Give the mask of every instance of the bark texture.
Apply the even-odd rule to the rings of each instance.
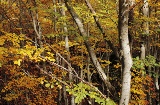
[[[84,41],[86,47],[89,53],[89,54],[94,66],[95,66],[96,69],[104,83],[105,83],[106,87],[108,87],[110,91],[115,92],[115,89],[108,80],[108,79],[101,66],[97,58],[93,48],[90,44],[87,37],[88,37],[87,34],[86,30],[84,28],[83,24],[76,13],[74,12],[73,8],[70,8],[72,7],[68,4],[67,0],[65,0],[65,3],[68,10],[74,20],[78,27],[81,34],[84,38],[86,38]]]
[[[123,72],[122,70],[123,74],[122,85],[121,94],[121,98],[119,104],[120,105],[128,105],[130,96],[130,92],[131,76],[131,72],[130,70],[132,66],[132,60],[130,52],[129,40],[128,35],[128,22],[129,8],[129,4],[128,0],[119,0],[119,35],[121,47],[122,57],[122,62],[123,62],[122,66]]]

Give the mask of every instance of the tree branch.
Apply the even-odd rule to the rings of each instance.
[[[110,40],[106,40],[105,38],[105,41],[109,46],[112,50],[114,54],[115,54],[117,58],[119,58],[119,54],[117,48],[115,48],[113,44]],[[99,21],[98,20],[97,16],[93,15],[95,21],[97,25],[97,26],[103,35],[104,38],[106,34],[104,31],[104,30],[101,25]],[[96,13],[92,7],[88,0],[85,0],[86,4],[90,10],[92,12],[90,13],[96,14]]]
[[[114,93],[115,91],[115,89],[108,80],[109,80],[103,70],[97,58],[93,48],[92,47],[89,42],[87,38],[86,40],[84,40],[85,45],[88,51],[94,66],[95,66],[95,67],[101,78],[104,83],[105,83],[106,87],[108,87],[111,92],[111,89]],[[72,17],[76,23],[82,36],[85,37],[87,37],[87,34],[81,21],[78,16],[74,11],[72,7],[68,4],[67,0],[65,0],[65,3],[68,10]]]

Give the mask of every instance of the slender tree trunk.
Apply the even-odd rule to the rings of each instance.
[[[154,71],[156,75],[155,75],[154,79],[154,83],[156,94],[157,92],[156,99],[151,100],[153,101],[153,105],[154,104],[158,105],[156,104],[160,103],[159,100],[159,81],[158,80],[159,76],[159,72],[160,68],[158,67],[154,67]],[[153,46],[153,54],[157,61],[159,61],[158,54],[159,56],[158,48],[159,50],[158,46]],[[154,38],[154,42],[157,43],[159,43],[159,36],[157,33]],[[156,18],[156,13],[155,16]]]
[[[140,46],[141,51],[140,55],[140,59],[143,60],[145,59],[146,52],[144,42],[141,42],[141,48]],[[143,79],[142,82],[142,89],[144,93],[146,89],[146,88],[144,84],[145,82],[145,80]],[[141,75],[142,77],[141,78],[144,78],[145,78],[146,72],[144,68],[143,71]],[[146,99],[145,95],[143,98],[141,95],[141,100],[146,100]]]
[[[132,50],[133,40],[133,35],[134,37],[133,32],[134,29],[133,29],[134,15],[134,10],[133,6],[135,5],[135,0],[129,0],[129,8],[131,8],[129,11],[129,17],[128,24],[130,28],[129,29],[128,34],[130,47],[131,51],[131,56],[132,54]]]
[[[157,94],[157,96],[156,101],[158,105],[160,105],[160,88],[159,90],[160,87],[158,79],[159,78],[158,73],[159,75],[159,70],[160,68],[158,67],[156,67],[156,72],[155,70],[156,75],[155,80],[155,86]]]
[[[146,47],[147,51],[146,49],[146,55],[149,55],[150,53],[150,40],[148,34],[149,36],[149,22],[148,21],[144,21],[143,24],[143,39],[146,43],[146,45],[145,43]],[[144,17],[147,18],[149,17],[149,7],[148,0],[144,0],[142,11]],[[145,39],[146,40],[144,40],[144,39]]]
[[[140,57],[141,59],[145,59],[145,47],[144,43],[141,43],[141,53]]]
[[[35,41],[36,42],[35,45],[37,48],[43,48],[42,34],[41,26],[39,21],[39,17],[38,10],[34,10],[36,11],[34,12],[35,11],[31,12],[32,16],[34,30],[36,34]],[[44,70],[46,70],[46,62],[43,62],[42,65]],[[36,0],[34,2],[34,6],[37,7],[37,5]],[[45,56],[45,50],[42,54],[42,56]]]
[[[111,41],[109,40],[104,39],[106,40],[105,41],[109,46],[117,58],[119,58],[119,54],[117,48],[115,48],[115,47]],[[99,29],[105,38],[106,33],[105,34],[104,30],[101,25],[97,17],[98,16],[93,16],[96,24]],[[91,12],[91,13],[96,14],[96,13],[92,7],[89,1],[90,0],[85,0],[86,5],[87,5]]]
[[[66,24],[65,21],[63,25],[64,25],[64,30],[63,28],[65,35],[66,33],[65,40],[65,48],[68,53],[69,51],[69,41],[68,34],[68,30],[66,26]],[[67,67],[70,72],[69,73],[69,81],[72,82],[73,82],[73,78],[71,73],[72,71],[69,65],[67,66],[69,67]],[[63,7],[64,6],[66,5],[63,3],[62,4],[61,12],[62,16],[65,16],[65,11]],[[71,97],[71,105],[75,105],[74,98],[73,94]],[[67,56],[67,60],[70,64],[70,54],[68,54]]]
[[[147,38],[146,43],[146,55],[150,55],[150,44],[149,31],[149,24],[148,20],[147,20],[143,22],[143,34],[145,38],[146,40]],[[146,18],[150,17],[149,16],[149,5],[148,0],[144,0],[143,9],[142,7],[143,16]],[[149,98],[147,100],[149,101],[150,105],[152,104],[151,97],[151,95],[150,90],[147,94],[147,98]],[[149,65],[148,67],[148,71],[151,71],[151,67]],[[149,74],[150,76],[150,73]]]
[[[31,12],[33,23],[34,30],[36,34],[35,41],[36,42],[37,42],[35,46],[38,47],[42,48],[43,43],[42,40],[42,35],[40,23],[38,20],[39,20],[38,10],[36,8],[35,12],[33,12],[35,11]],[[35,7],[37,7],[37,4],[35,0],[33,2]]]
[[[90,44],[88,40],[88,38],[86,30],[85,30],[83,25],[77,14],[74,12],[73,7],[72,9],[70,5],[69,5],[67,0],[65,0],[65,3],[68,10],[72,17],[76,23],[82,36],[87,39],[84,40],[84,42],[86,47],[88,52],[89,52],[90,57],[93,63],[93,64],[95,67],[101,78],[105,84],[105,86],[109,88],[110,91],[115,92],[115,89],[108,80],[108,79],[101,66],[97,58],[93,48]]]
[[[148,0],[144,0],[143,11],[144,18],[145,16],[146,18],[149,17],[149,7]],[[149,33],[149,22],[147,21],[143,23],[143,29],[144,27],[143,31],[145,35],[148,35]]]
[[[120,105],[128,105],[130,96],[130,92],[131,78],[131,72],[130,70],[132,66],[132,60],[130,52],[129,40],[128,35],[128,22],[129,8],[129,4],[128,0],[119,0],[119,26],[118,24],[119,28],[119,35],[121,47],[122,57],[122,64],[123,74],[122,83],[121,98],[119,104]]]

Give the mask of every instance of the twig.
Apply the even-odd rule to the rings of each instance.
[[[51,65],[54,65],[59,67],[68,72],[69,72],[75,77],[85,84],[89,85],[90,87],[95,89],[95,91],[97,91],[102,97],[106,99],[107,98],[106,95],[105,95],[99,90],[89,82],[86,81],[78,76],[78,74],[76,75],[74,75],[71,71],[64,67],[60,65],[53,62],[51,62],[49,61]],[[37,65],[35,66],[38,68],[44,73],[50,76],[51,77],[55,78],[56,79],[60,82],[67,86],[72,87],[70,86],[66,83],[55,77],[53,77],[53,74],[45,71]],[[111,95],[112,95],[110,91],[109,91]],[[40,56],[43,58],[45,57]],[[45,60],[46,60],[46,59],[45,58]],[[75,71],[75,70],[74,69],[74,71]]]
[[[70,85],[63,81],[53,76],[54,75],[50,72],[48,72],[44,70],[37,65],[36,66],[39,70],[40,68],[40,71],[47,75],[49,75],[51,77],[55,79],[66,86],[72,87]]]

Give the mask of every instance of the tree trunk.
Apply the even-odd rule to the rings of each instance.
[[[134,37],[133,32],[134,29],[133,29],[134,15],[134,10],[133,6],[135,5],[135,0],[129,0],[129,6],[130,10],[129,11],[129,15],[128,26],[130,27],[128,33],[129,41],[131,53],[132,56],[132,50],[133,40],[133,35]]]
[[[68,53],[69,51],[69,41],[68,34],[68,30],[66,26],[66,25],[65,21],[63,24],[65,26],[63,28],[65,35],[66,33],[65,38],[65,48]],[[67,67],[70,72],[69,73],[69,81],[72,82],[73,82],[73,77],[71,73],[72,73],[71,67],[68,65],[68,67]],[[65,10],[64,10],[63,6],[65,6],[64,2],[63,4],[62,2],[61,15],[63,16],[67,15],[65,14]],[[74,98],[73,94],[71,97],[71,105],[75,105]],[[71,55],[67,54],[67,59],[65,59],[69,62],[67,63],[70,63],[70,56]],[[65,99],[66,102],[64,102],[68,104],[66,100]]]
[[[108,80],[108,79],[101,66],[97,58],[93,48],[90,44],[88,40],[88,38],[86,30],[85,30],[83,25],[77,14],[74,12],[73,8],[70,8],[72,7],[68,4],[67,0],[65,0],[65,3],[68,10],[72,17],[76,23],[82,36],[87,39],[84,40],[84,42],[86,47],[91,59],[93,63],[93,65],[94,65],[102,80],[105,84],[106,88],[107,86],[111,92],[115,92],[115,89]]]
[[[141,53],[140,57],[141,59],[145,59],[145,46],[142,42],[141,45]]]
[[[149,7],[148,0],[144,0],[143,11],[144,18],[145,17],[149,17]],[[145,35],[148,35],[149,33],[149,25],[148,21],[147,21],[143,23],[143,26],[144,30],[143,30]]]
[[[145,38],[146,40],[147,38],[146,43],[146,54],[147,56],[150,55],[150,45],[149,30],[149,24],[148,20],[147,20],[143,22],[143,34]],[[142,10],[144,18],[148,18],[149,16],[149,7],[148,0],[144,0],[144,2]],[[152,104],[151,98],[151,94],[150,90],[147,94],[147,98],[149,98],[147,100],[149,101],[150,105]],[[151,67],[149,65],[148,67],[148,71],[151,71]],[[151,77],[150,73],[149,74]]]
[[[105,41],[109,46],[117,58],[119,58],[119,55],[118,50],[113,44],[110,40],[104,39]],[[93,16],[96,24],[99,29],[101,32],[103,36],[104,38],[106,34],[99,21],[97,17],[98,16]],[[85,0],[85,2],[88,8],[90,9],[91,13],[96,14],[96,13],[92,7],[89,1],[90,0]]]
[[[150,40],[148,34],[149,36],[149,22],[148,21],[144,21],[143,24],[143,39],[146,39],[144,40],[146,43],[146,48],[145,46],[146,50],[146,55],[148,56],[150,53]],[[149,17],[149,7],[148,0],[144,0],[143,9],[142,7],[142,12],[144,17],[147,18]]]
[[[132,60],[130,52],[129,40],[128,35],[128,22],[129,8],[129,4],[128,0],[120,0],[119,3],[119,26],[118,24],[119,28],[119,35],[121,47],[122,57],[122,62],[123,76],[122,83],[121,98],[119,104],[120,105],[128,105],[130,96],[130,92],[131,78],[131,72],[130,70],[132,66]]]

